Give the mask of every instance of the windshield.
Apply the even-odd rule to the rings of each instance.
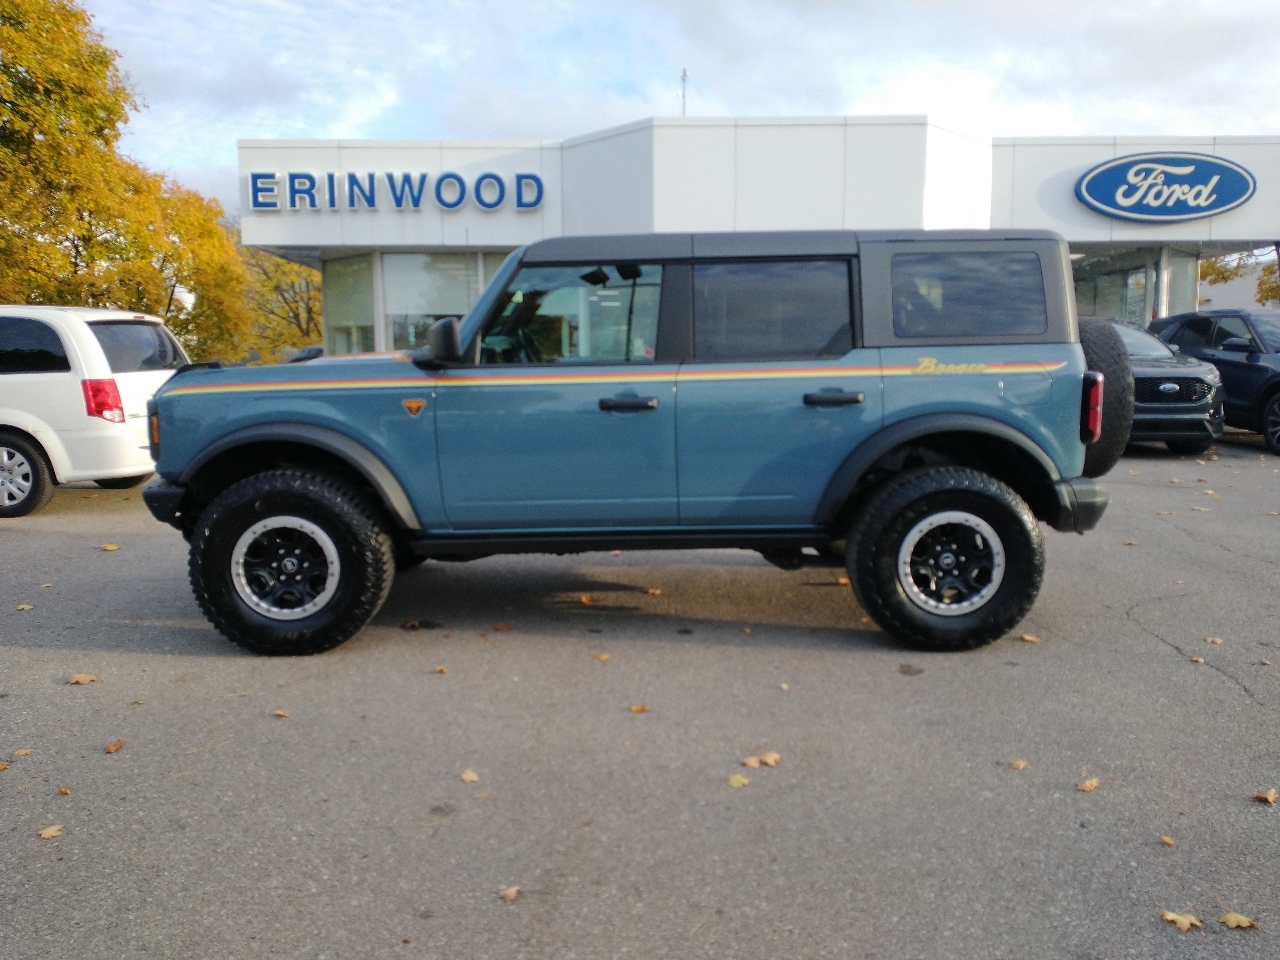
[[[1256,331],[1263,340],[1268,350],[1272,352],[1280,352],[1280,312],[1252,312],[1251,318]]]
[[[175,369],[189,361],[179,344],[169,331],[159,324],[136,321],[96,322],[89,325],[102,348],[112,373],[118,374]]]
[[[1120,335],[1130,357],[1139,358],[1168,358],[1173,356],[1172,352],[1167,346],[1154,336],[1147,332],[1119,323],[1113,324]]]

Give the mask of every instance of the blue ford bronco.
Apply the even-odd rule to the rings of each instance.
[[[149,427],[159,475],[143,493],[154,516],[180,530],[190,543],[189,578],[201,610],[229,640],[261,654],[311,654],[337,646],[361,629],[384,603],[396,572],[430,559],[463,560],[504,553],[724,547],[752,548],[784,570],[814,564],[846,565],[858,602],[881,627],[908,645],[931,650],[967,650],[1003,636],[1028,613],[1041,587],[1045,554],[1038,520],[1059,531],[1085,532],[1100,520],[1109,498],[1092,479],[1115,464],[1129,424],[1104,408],[1104,380],[1128,377],[1127,358],[1109,324],[1080,341],[1067,244],[1043,231],[671,234],[563,238],[540,241],[511,253],[467,317],[438,320],[422,349],[251,368],[197,364],[179,371],[152,401]]]

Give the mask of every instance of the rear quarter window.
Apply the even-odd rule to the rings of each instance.
[[[116,322],[96,322],[89,325],[103,351],[112,372],[117,374],[174,369],[188,361],[177,341],[168,330],[158,324],[132,321]]]
[[[56,331],[47,324],[37,320],[24,318],[0,318],[0,374],[66,372],[70,371],[70,364],[64,347]]]
[[[891,263],[891,273],[894,334],[900,338],[1027,336],[1044,334],[1049,326],[1043,274],[1039,254],[1028,252],[894,253]]]

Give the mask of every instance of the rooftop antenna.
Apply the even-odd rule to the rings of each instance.
[[[687,83],[689,76],[688,68],[682,68],[680,97],[681,101],[681,113],[682,117],[687,116]]]

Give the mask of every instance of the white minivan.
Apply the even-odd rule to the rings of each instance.
[[[90,480],[107,489],[134,487],[153,472],[147,428],[147,402],[178,367],[190,361],[177,340],[158,317],[124,311],[78,307],[0,306],[0,518],[27,515],[49,501],[55,484]]]

